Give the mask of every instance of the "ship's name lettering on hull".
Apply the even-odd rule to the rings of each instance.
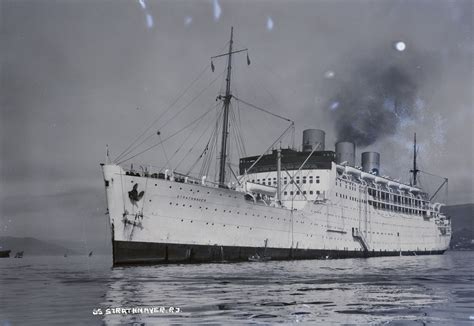
[[[206,202],[206,199],[203,199],[194,197],[179,195],[177,195],[178,200],[179,199],[183,199],[196,201],[201,202]]]

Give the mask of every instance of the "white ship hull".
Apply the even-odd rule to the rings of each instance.
[[[114,264],[192,262],[248,260],[250,256],[257,254],[272,259],[301,259],[358,257],[418,254],[442,254],[449,246],[450,234],[444,234],[433,220],[407,214],[378,210],[361,201],[326,201],[320,204],[307,200],[299,210],[256,204],[245,199],[243,193],[233,190],[142,176],[126,175],[124,170],[116,165],[104,165],[103,170],[106,187],[108,210],[112,234]],[[137,193],[145,191],[137,202],[128,197],[136,184]]]

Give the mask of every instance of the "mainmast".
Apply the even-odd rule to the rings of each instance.
[[[419,171],[417,168],[417,164],[416,160],[417,156],[416,136],[416,133],[414,133],[414,147],[413,164],[413,169],[409,171],[413,174],[413,186],[416,186],[417,184],[417,175]]]
[[[232,96],[230,91],[231,79],[232,50],[233,42],[233,27],[231,27],[231,33],[229,46],[228,59],[227,71],[226,84],[226,92],[224,98],[223,126],[222,131],[222,137],[220,158],[219,179],[219,184],[224,187],[225,183],[225,175],[227,152],[227,148],[229,110],[230,102]]]

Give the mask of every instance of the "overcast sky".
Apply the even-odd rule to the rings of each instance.
[[[326,149],[334,149],[338,119],[363,103],[359,99],[371,99],[392,66],[405,74],[413,88],[404,107],[412,112],[384,124],[379,137],[367,148],[358,148],[358,154],[366,149],[381,151],[382,173],[407,181],[412,156],[411,147],[413,132],[417,132],[420,145],[419,162],[422,170],[449,178],[449,204],[473,202],[474,137],[473,132],[473,1],[327,1],[158,1],[0,0],[1,96],[1,140],[0,235],[26,236],[69,239],[100,243],[108,233],[105,223],[105,194],[99,163],[104,161],[105,147],[109,143],[112,158],[116,156],[207,67],[199,80],[170,112],[151,129],[152,135],[159,129],[163,138],[187,124],[211,107],[223,85],[224,60],[215,59],[216,72],[211,71],[209,58],[224,51],[232,25],[235,29],[235,49],[248,47],[251,65],[247,67],[245,54],[235,56],[233,86],[238,97],[295,120],[296,126],[296,145],[300,145],[301,131],[307,127],[326,130]],[[248,155],[258,155],[287,127],[286,123],[238,105]],[[161,146],[134,161],[160,166],[166,162]],[[169,158],[186,139],[187,132],[164,143]],[[164,126],[159,124],[168,120],[218,77],[188,109]],[[198,139],[199,129],[210,130],[216,110],[196,128],[191,139]],[[185,154],[178,153],[170,165],[176,165]],[[399,40],[406,45],[402,52],[394,46]],[[421,179],[432,189],[438,182]],[[145,145],[158,142],[155,134]],[[191,142],[188,138],[182,151],[187,151]]]

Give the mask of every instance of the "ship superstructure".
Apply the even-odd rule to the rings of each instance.
[[[102,164],[107,197],[108,213],[112,237],[114,264],[193,262],[333,258],[403,255],[440,254],[447,250],[451,236],[450,220],[440,212],[441,203],[433,203],[425,192],[415,184],[409,185],[380,174],[380,153],[364,152],[361,156],[361,167],[356,166],[355,145],[350,142],[337,142],[334,151],[325,149],[325,132],[317,129],[308,129],[303,132],[302,150],[280,147],[277,140],[264,155],[242,157],[232,183],[226,177],[228,136],[229,103],[232,98],[230,86],[232,54],[247,50],[233,50],[232,35],[228,51],[225,55],[228,59],[225,95],[219,97],[223,103],[223,122],[218,180],[214,183],[205,175],[196,178],[170,169],[154,172],[148,169],[138,172],[113,163]],[[412,171],[415,181],[418,171],[415,164]]]

